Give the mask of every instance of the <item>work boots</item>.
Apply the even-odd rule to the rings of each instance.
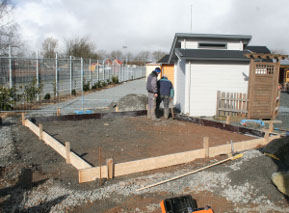
[[[164,108],[164,115],[166,119],[169,119],[169,108]]]
[[[152,110],[151,111],[151,119],[155,121],[158,121],[161,120],[156,117],[155,109],[154,109]]]

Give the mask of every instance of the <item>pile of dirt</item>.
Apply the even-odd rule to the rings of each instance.
[[[280,160],[274,159],[273,159],[275,164],[278,166],[278,170],[281,171],[289,171],[289,154],[288,156],[289,150],[289,138],[287,137],[283,137],[285,138],[276,139],[272,141],[268,144],[261,150],[263,153],[267,153],[275,155]]]
[[[119,109],[119,111],[130,111],[145,110],[146,108],[147,102],[148,104],[147,96],[142,94],[128,94],[120,99],[116,102],[113,102],[109,107],[109,108],[113,108],[117,106]]]

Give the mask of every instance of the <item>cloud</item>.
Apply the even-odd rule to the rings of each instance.
[[[137,52],[143,50],[158,50],[169,51],[175,32],[190,32],[191,24],[191,4],[192,6],[192,29],[193,33],[218,33],[249,34],[253,36],[253,43],[261,45],[268,45],[275,48],[284,47],[285,42],[287,44],[285,33],[281,34],[280,31],[285,31],[289,25],[286,15],[286,10],[288,3],[284,0],[278,0],[284,7],[274,4],[268,0],[233,0],[206,0],[185,0],[181,1],[175,0],[124,0],[120,1],[114,0],[88,0],[84,1],[74,0],[28,0],[16,2],[16,8],[17,20],[21,28],[21,34],[33,50],[40,49],[42,41],[48,36],[53,36],[61,41],[81,36],[89,36],[90,39],[95,42],[97,49],[104,49],[108,51],[121,49],[123,46],[127,46],[129,51]]]

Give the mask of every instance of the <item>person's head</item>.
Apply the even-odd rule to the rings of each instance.
[[[162,79],[168,79],[166,75],[164,75],[163,74]]]
[[[159,67],[156,67],[154,71],[158,74],[162,71],[161,70]]]

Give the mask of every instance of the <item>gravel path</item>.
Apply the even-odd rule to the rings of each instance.
[[[147,95],[145,86],[146,78],[125,82],[117,86],[110,88],[98,91],[85,95],[84,96],[84,109],[91,109],[99,107],[106,107],[113,102],[117,101],[124,96],[128,94],[143,94]],[[77,110],[81,110],[82,106],[81,96],[64,102],[43,107],[39,110],[30,113],[30,115],[38,115],[47,116],[56,114],[57,108],[61,108],[61,114],[73,114]]]

